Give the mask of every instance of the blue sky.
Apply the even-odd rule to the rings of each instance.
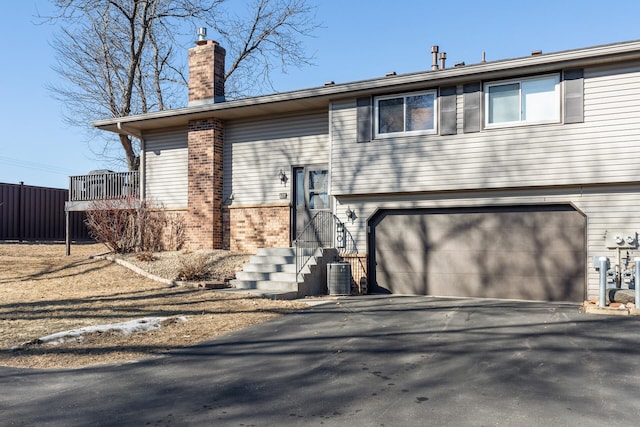
[[[548,52],[640,39],[640,4],[639,0],[585,1],[493,1],[365,0],[309,0],[318,4],[317,19],[325,27],[317,31],[315,38],[307,40],[308,50],[315,54],[315,65],[301,70],[290,69],[288,75],[273,75],[278,92],[319,86],[330,80],[339,83],[384,76],[387,72],[407,73],[428,70],[431,64],[430,47],[437,44],[447,55],[447,66],[463,60],[468,64],[479,62],[484,50],[488,61],[525,56],[538,49]],[[59,82],[57,76],[51,69],[54,59],[49,43],[54,28],[48,25],[35,25],[36,9],[46,13],[49,7],[46,0],[7,1],[0,16],[0,124],[2,128],[0,147],[0,182],[67,188],[69,176],[107,167],[89,150],[84,130],[68,126],[62,122],[62,105],[52,98],[46,87]],[[229,0],[233,3],[243,4],[242,0]]]

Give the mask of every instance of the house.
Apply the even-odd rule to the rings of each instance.
[[[536,52],[527,57],[447,67],[434,46],[432,65],[428,71],[370,79],[236,100],[224,100],[224,49],[214,41],[199,41],[189,52],[189,104],[183,108],[95,122],[96,128],[141,137],[143,144],[139,193],[185,216],[188,245],[193,248],[223,248],[250,253],[268,247],[290,247],[304,229],[321,232],[312,219],[321,212],[336,220],[327,227],[336,246],[347,237],[356,249],[349,255],[365,267],[364,276],[370,292],[511,298],[534,300],[581,301],[598,295],[599,274],[591,263],[594,255],[611,258],[610,284],[629,287],[629,272],[638,253],[637,233],[640,229],[640,46],[639,40],[553,53]]]

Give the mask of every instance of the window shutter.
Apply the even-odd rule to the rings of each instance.
[[[481,100],[482,96],[481,91],[481,85],[478,81],[478,83],[465,84],[463,87],[463,129],[464,133],[479,132],[481,129]]]
[[[582,69],[564,70],[564,123],[580,123],[584,122],[584,78]]]
[[[357,99],[357,143],[370,142],[372,138],[372,101],[371,97],[362,97]]]
[[[440,135],[453,135],[457,133],[456,89],[455,85],[451,87],[444,87],[440,88],[439,104],[440,116],[440,121],[439,125],[440,129]]]

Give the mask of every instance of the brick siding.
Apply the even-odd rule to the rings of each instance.
[[[262,206],[258,207],[231,207],[229,210],[229,230],[230,250],[247,253],[255,253],[258,248],[265,247],[288,247],[290,244],[290,210],[289,206]]]

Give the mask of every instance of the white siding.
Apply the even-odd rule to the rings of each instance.
[[[464,134],[461,128],[462,111],[461,92],[458,87],[458,134],[449,136],[435,135],[380,139],[361,144],[355,143],[356,129],[355,99],[334,103],[332,114],[332,193],[336,195],[499,188],[640,181],[640,170],[637,166],[640,150],[638,139],[640,132],[640,65],[617,69],[603,68],[585,70],[584,91],[585,123],[511,127]]]
[[[291,178],[291,166],[328,163],[329,155],[328,132],[328,111],[321,111],[302,114],[229,122],[225,126],[224,165],[224,196],[226,200],[233,192],[233,206],[245,205],[289,203]],[[281,169],[289,179],[284,186],[279,179]],[[286,200],[280,197],[281,193],[287,194]]]
[[[167,208],[187,208],[188,166],[187,133],[186,129],[172,129],[152,132],[144,135],[145,141],[144,169],[145,175],[145,198],[151,199]]]

